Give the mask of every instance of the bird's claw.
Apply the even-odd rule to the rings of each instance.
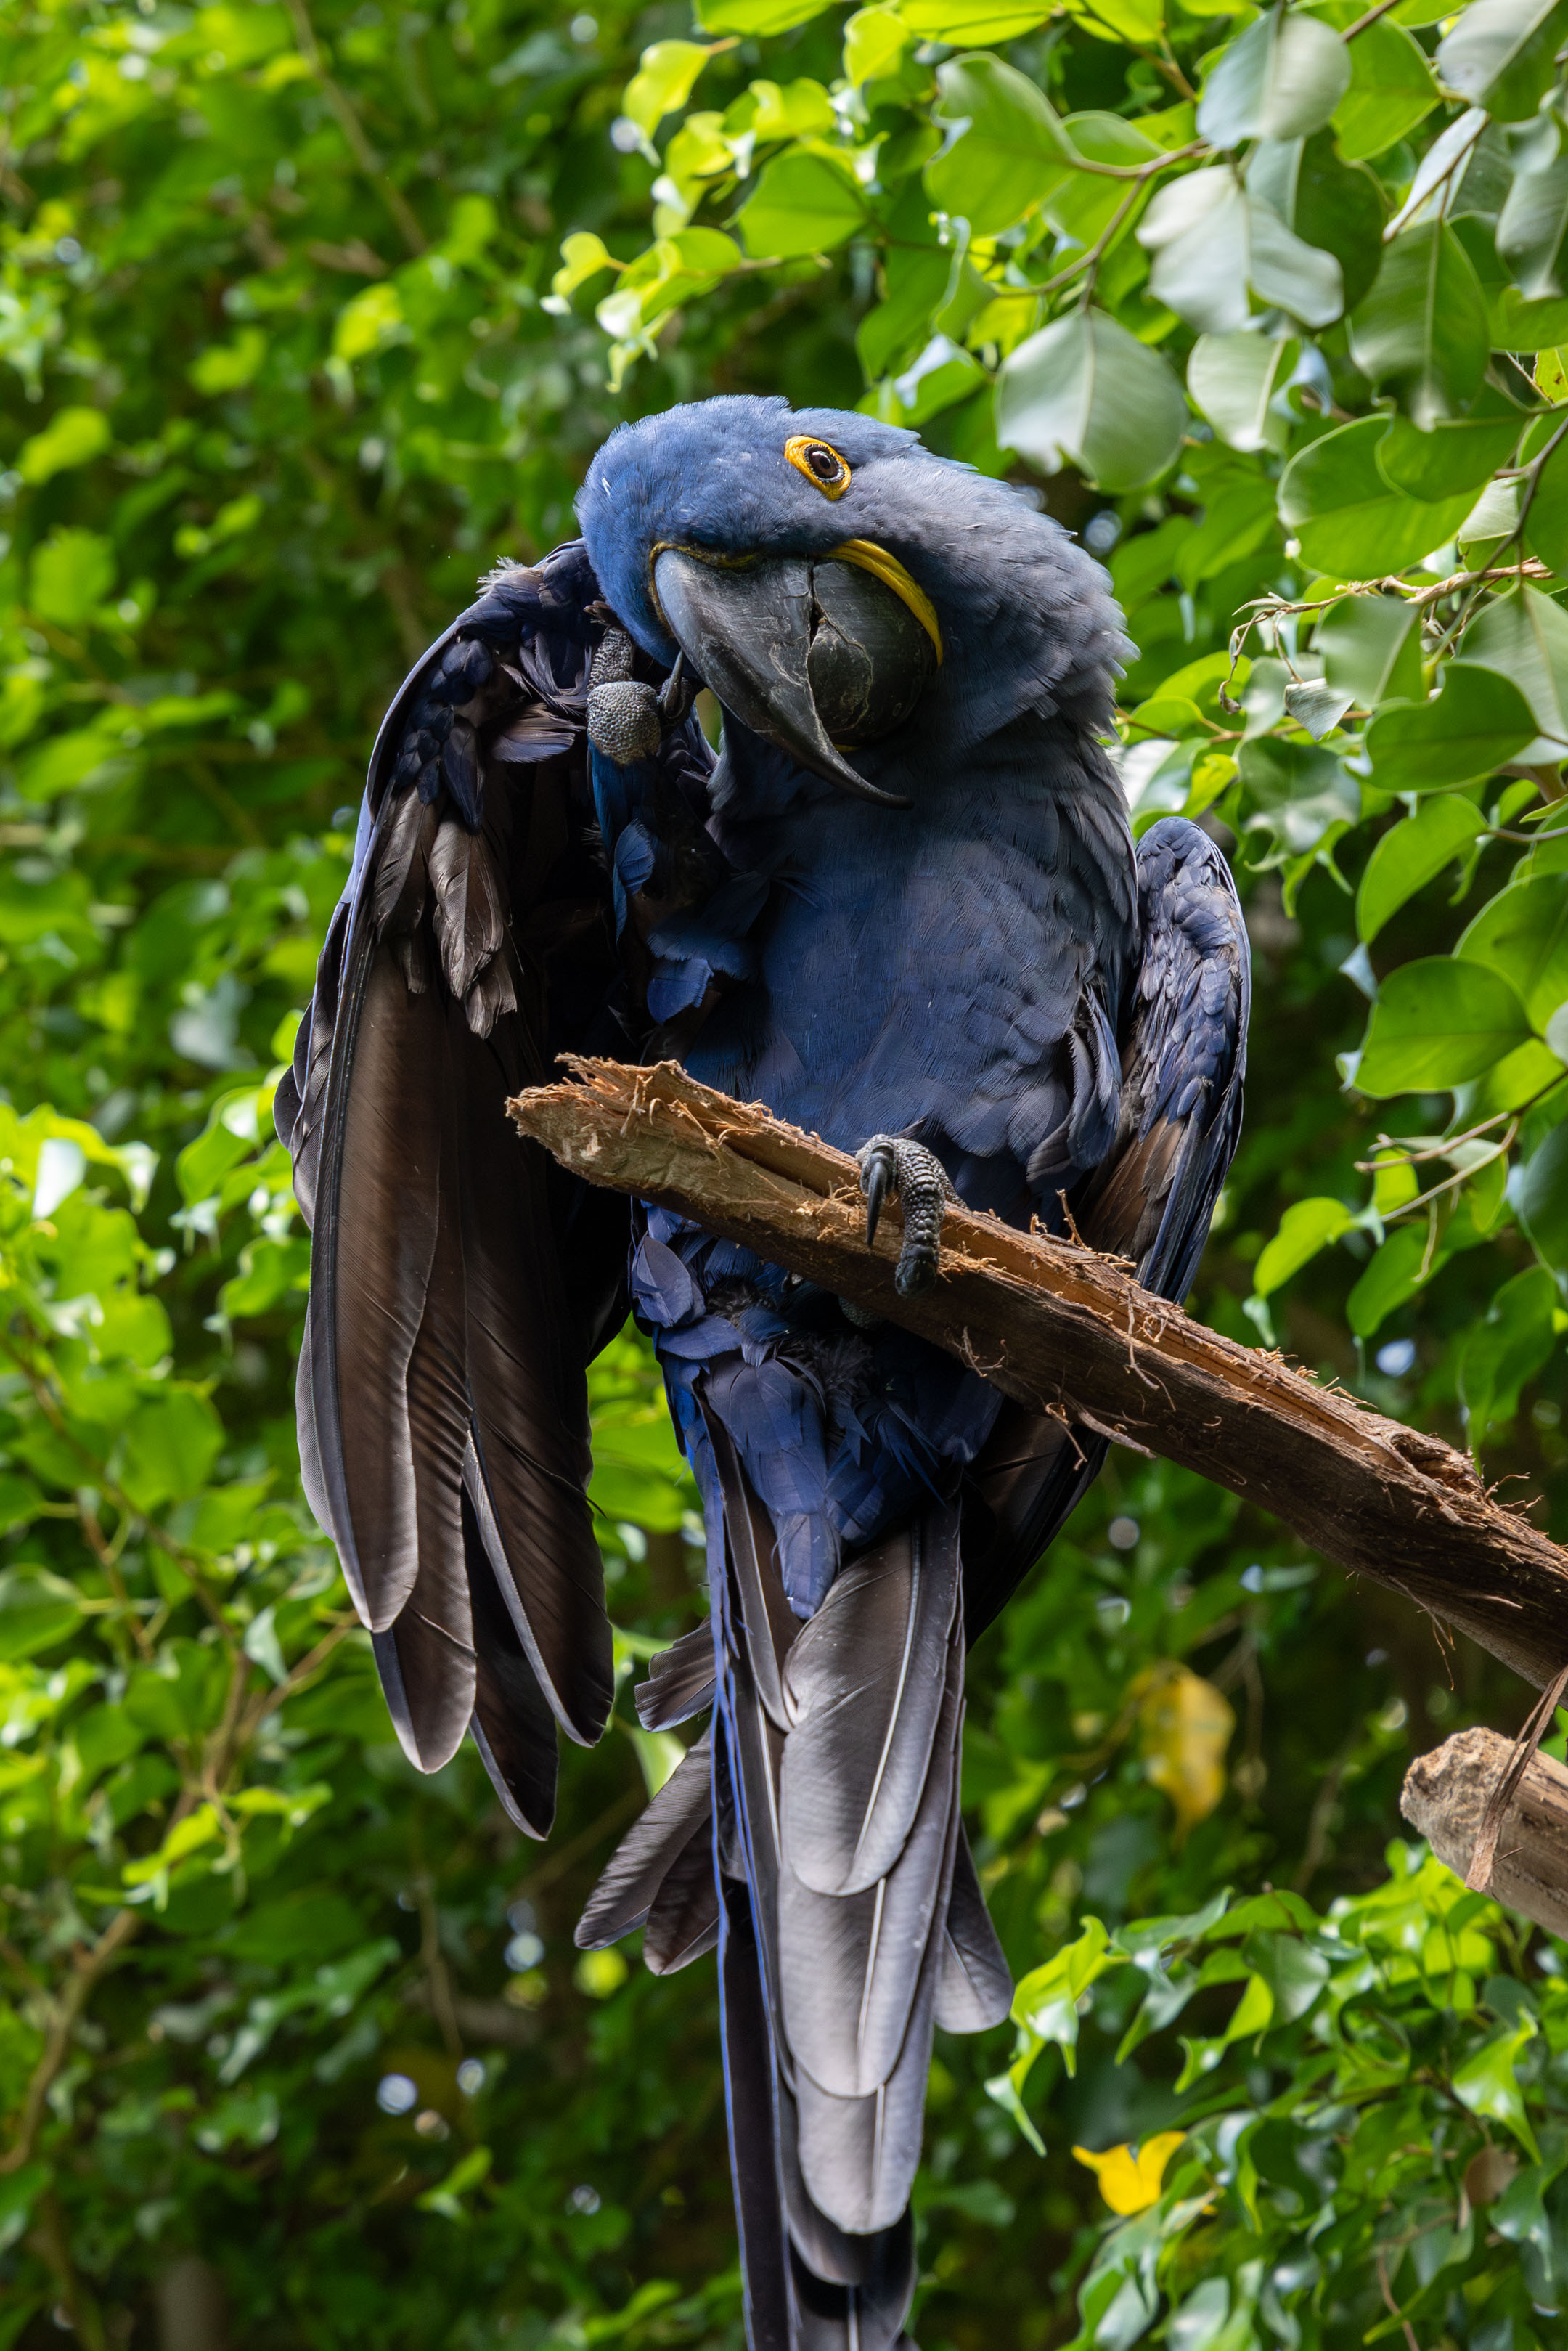
[[[657,706],[665,724],[671,726],[682,725],[689,714],[695,697],[696,689],[685,666],[685,653],[678,651],[674,664],[657,694]]]
[[[873,1244],[883,1206],[889,1197],[898,1197],[904,1210],[904,1234],[895,1273],[895,1287],[902,1297],[915,1295],[933,1286],[938,1274],[941,1226],[947,1203],[956,1197],[944,1167],[934,1153],[921,1144],[899,1137],[878,1135],[870,1139],[858,1152],[861,1188],[866,1202],[867,1246]]]

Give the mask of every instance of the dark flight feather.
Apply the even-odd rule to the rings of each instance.
[[[781,1835],[786,1863],[800,1884],[823,1895],[853,1894],[872,1886],[894,1866],[910,1832],[925,1784],[943,1698],[945,1653],[960,1587],[956,1514],[934,1525],[925,1518],[895,1532],[841,1571],[824,1603],[796,1640],[783,1669],[784,1701],[792,1719],[780,1778]]]
[[[840,1896],[820,1894],[798,1882],[786,1862],[780,1877],[779,1924],[783,2026],[797,2065],[821,2088],[845,2101],[864,2098],[887,2082],[899,2062],[928,1948],[941,1926],[937,1904],[951,1866],[949,1855],[955,1748],[962,1718],[962,1635],[946,1646],[939,1719],[924,1772],[918,1806],[905,1844],[887,1875],[862,1891]],[[848,2220],[831,2205],[824,2207],[845,2226],[868,2225]]]
[[[574,1935],[580,1949],[602,1949],[642,1925],[667,1875],[696,1835],[710,1834],[713,1799],[712,1731],[704,1731],[618,1846],[582,1913]]]
[[[716,1688],[712,1628],[706,1621],[650,1659],[648,1678],[635,1687],[634,1701],[640,1722],[645,1729],[655,1731],[670,1729],[712,1706]]]
[[[968,2034],[996,2027],[1009,2019],[1014,1992],[1013,1980],[984,1901],[962,1821],[958,1824],[935,2008],[935,2022],[945,2031]]]
[[[886,2230],[899,2220],[907,2203],[920,2153],[943,1937],[938,1926],[929,1934],[920,1959],[902,2049],[887,2077],[867,2095],[834,2095],[801,2067],[796,2077],[801,2169],[810,2198],[845,2231]],[[946,1907],[950,1883],[957,1811],[957,1756],[955,1740],[936,1797],[947,1824],[934,1906],[939,1917]]]
[[[649,1907],[644,1928],[643,1957],[651,1972],[661,1975],[674,1972],[716,1947],[719,1931],[719,1898],[710,1812],[705,1816],[671,1865]]]
[[[476,1652],[476,1686],[472,1732],[488,1774],[510,1818],[527,1835],[543,1840],[554,1822],[558,1772],[558,1746],[554,1718],[497,1585],[467,1492],[463,1495],[463,1528]]]

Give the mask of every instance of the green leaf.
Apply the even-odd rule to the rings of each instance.
[[[1397,909],[1469,850],[1482,824],[1480,813],[1468,798],[1458,795],[1435,795],[1422,799],[1414,814],[1390,829],[1375,845],[1359,885],[1356,901],[1357,930],[1364,942],[1371,943]]]
[[[89,463],[110,446],[111,435],[108,418],[98,409],[78,405],[61,407],[44,429],[23,442],[14,463],[25,484],[39,486],[59,473]]]
[[[1340,265],[1345,307],[1354,307],[1370,288],[1381,264],[1384,208],[1375,176],[1364,166],[1341,162],[1332,131],[1323,131],[1306,140],[1260,142],[1248,162],[1248,193],[1272,209],[1288,227],[1308,245],[1332,256]]]
[[[1425,53],[1408,32],[1385,18],[1366,26],[1348,46],[1352,72],[1350,88],[1334,110],[1333,126],[1339,154],[1347,162],[1379,156],[1406,138],[1437,104],[1439,93]]]
[[[1220,149],[1234,148],[1251,139],[1290,140],[1312,133],[1327,121],[1352,82],[1352,60],[1346,45],[1327,24],[1303,12],[1272,8],[1261,15],[1223,51],[1204,82],[1197,116],[1198,134]]]
[[[695,0],[695,13],[702,28],[714,34],[764,37],[789,31],[821,14],[828,0]]]
[[[54,1647],[78,1631],[82,1617],[79,1601],[72,1587],[44,1568],[24,1565],[0,1572],[0,1663],[13,1663]]]
[[[1568,298],[1530,303],[1510,284],[1492,291],[1489,289],[1489,330],[1494,352],[1531,353],[1568,342]]]
[[[210,345],[192,364],[187,373],[195,389],[209,397],[219,397],[245,387],[255,380],[267,353],[267,336],[257,327],[246,327],[229,343]]]
[[[1273,2023],[1281,2025],[1295,2022],[1311,2011],[1330,1975],[1330,1963],[1323,1954],[1296,1935],[1264,1931],[1249,1935],[1240,1954],[1256,1980],[1265,1985],[1271,1997]]]
[[[1441,1251],[1429,1251],[1428,1228],[1423,1221],[1396,1228],[1380,1247],[1349,1294],[1345,1311],[1352,1332],[1364,1340],[1371,1338],[1389,1314],[1409,1300],[1442,1261]]]
[[[1318,628],[1315,643],[1330,686],[1349,693],[1361,706],[1372,712],[1387,697],[1416,698],[1422,690],[1418,616],[1415,604],[1394,595],[1350,596],[1333,606]]]
[[[1399,967],[1382,984],[1354,1081],[1359,1091],[1378,1099],[1406,1092],[1448,1090],[1479,1076],[1531,1037],[1528,1019],[1516,991],[1500,976],[1482,966],[1455,958],[1430,956]]]
[[[1435,60],[1437,74],[1446,88],[1472,105],[1484,105],[1496,121],[1522,121],[1531,115],[1554,78],[1554,56],[1568,20],[1563,0],[1470,0],[1439,46]]]
[[[1387,247],[1377,280],[1350,319],[1351,348],[1357,364],[1377,387],[1394,391],[1413,421],[1423,429],[1458,412],[1479,391],[1490,350],[1485,299],[1467,254],[1447,222],[1428,221],[1402,231]]]
[[[1523,535],[1524,546],[1555,571],[1568,572],[1568,433],[1546,459],[1537,478],[1535,491],[1526,517]],[[1554,430],[1568,419],[1561,416],[1552,418]]]
[[[86,528],[67,528],[55,530],[34,553],[30,568],[30,601],[36,614],[68,629],[77,629],[113,590],[117,569],[113,549],[107,539]],[[107,757],[113,746],[99,737],[99,758]]]
[[[865,201],[849,162],[839,151],[815,142],[800,146],[772,159],[762,170],[755,193],[738,214],[737,223],[749,256],[761,257],[787,257],[831,250],[865,225]]]
[[[1246,332],[1199,337],[1188,359],[1187,385],[1190,397],[1227,444],[1241,452],[1284,448],[1289,434],[1288,420],[1270,413],[1273,395],[1289,379],[1300,350],[1300,343]]]
[[[678,39],[659,41],[643,50],[638,71],[627,85],[622,96],[622,110],[650,139],[665,115],[685,107],[695,83],[712,52],[708,46]]]
[[[1322,1196],[1296,1201],[1285,1210],[1278,1230],[1260,1255],[1254,1271],[1254,1287],[1259,1296],[1269,1297],[1320,1251],[1358,1223],[1355,1213],[1336,1198]]]
[[[1506,762],[1517,758],[1536,735],[1534,717],[1518,685],[1491,669],[1454,660],[1447,665],[1440,692],[1429,701],[1386,705],[1366,729],[1365,743],[1377,789],[1390,792],[1447,790],[1490,775]]]
[[[997,385],[997,431],[998,441],[1051,473],[1071,461],[1098,487],[1116,493],[1139,487],[1166,472],[1179,450],[1187,411],[1180,386],[1166,360],[1098,308],[1071,313],[1028,339],[1005,360]]]
[[[1547,1363],[1555,1346],[1554,1313],[1557,1306],[1557,1287],[1550,1272],[1537,1265],[1511,1278],[1495,1293],[1483,1321],[1473,1329],[1459,1358],[1458,1381],[1472,1451],[1479,1452],[1491,1426],[1510,1422],[1517,1413],[1520,1389]]]
[[[1274,836],[1278,854],[1300,857],[1314,852],[1358,820],[1361,810],[1359,789],[1338,758],[1330,750],[1265,736],[1242,744],[1239,758],[1240,776],[1257,812],[1245,820],[1244,831],[1267,831]]]
[[[1150,293],[1206,335],[1241,331],[1249,317],[1248,287],[1267,306],[1277,307],[1311,326],[1324,327],[1341,315],[1343,285],[1336,260],[1307,246],[1282,224],[1270,206],[1252,200],[1231,171],[1218,167],[1186,174],[1160,190],[1136,232],[1141,244],[1156,255],[1150,277]]]
[[[581,286],[601,271],[613,266],[612,259],[601,238],[591,232],[576,232],[567,236],[560,245],[561,265],[552,276],[551,293],[557,302],[564,301]]]
[[[946,41],[955,46],[1005,43],[1019,37],[1043,23],[1053,11],[1037,0],[903,0],[899,11],[911,33],[919,39]]]
[[[1506,888],[1483,907],[1461,936],[1454,953],[1500,973],[1513,986],[1538,1033],[1568,998],[1568,872],[1526,879]]]
[[[1430,504],[1441,503],[1480,491],[1497,468],[1508,461],[1518,440],[1523,419],[1515,414],[1498,419],[1474,418],[1440,420],[1424,431],[1407,417],[1396,414],[1376,452],[1377,466],[1391,487]]]
[[[1059,235],[1084,246],[1093,243],[1124,207],[1129,188],[1124,181],[1074,168],[1051,192],[1042,204],[1047,220]],[[1161,152],[1135,124],[1103,111],[1092,110],[1070,115],[1063,126],[1077,159],[1124,168],[1142,166]]]
[[[193,1386],[171,1383],[163,1393],[149,1398],[134,1411],[123,1432],[124,1457],[119,1480],[137,1508],[148,1511],[167,1499],[180,1499],[197,1492],[206,1479],[224,1441],[223,1425],[208,1399]]]
[[[1559,1276],[1561,1285],[1568,1293],[1568,1121],[1562,1121],[1550,1130],[1525,1164],[1513,1167],[1508,1181],[1507,1198],[1541,1260]]]
[[[1496,246],[1525,300],[1561,298],[1566,290],[1561,279],[1560,256],[1568,220],[1568,157],[1558,156],[1542,170],[1521,170],[1515,176],[1497,226]]]
[[[1040,2042],[1053,2042],[1061,2049],[1069,2074],[1074,2073],[1079,2028],[1078,2000],[1107,1969],[1124,1964],[1121,1953],[1109,1950],[1107,1931],[1098,1917],[1085,1917],[1082,1931],[1076,1940],[1057,1952],[1051,1959],[1027,1974],[1017,1986],[1012,2005],[1013,2021]]]
[[[1474,2115],[1499,2123],[1512,2132],[1534,2160],[1539,2160],[1539,2151],[1516,2075],[1517,2060],[1526,2044],[1535,2036],[1537,2027],[1533,2020],[1525,2016],[1512,2032],[1503,2032],[1487,2043],[1455,2072],[1452,2082],[1454,2095]],[[1478,0],[1480,7],[1495,5],[1495,0]]]
[[[1371,416],[1345,424],[1309,444],[1286,467],[1279,488],[1281,517],[1294,528],[1304,560],[1316,570],[1338,579],[1375,577],[1403,570],[1450,538],[1474,503],[1468,494],[1433,506],[1392,489],[1378,469],[1375,452],[1389,428],[1384,416]]]
[[[1072,159],[1072,148],[1051,105],[1032,82],[994,57],[967,56],[944,62],[936,75],[942,96],[934,112],[956,134],[950,145],[925,167],[925,185],[933,204],[951,214],[966,216],[975,235],[993,235],[1020,221],[1066,174]]]
[[[862,8],[850,17],[844,27],[843,65],[844,74],[854,89],[894,71],[911,39],[911,31],[903,16],[894,7],[875,5]]]

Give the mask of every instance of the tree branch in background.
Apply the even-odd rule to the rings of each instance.
[[[1437,1437],[1389,1420],[1283,1361],[1224,1338],[1141,1288],[1123,1262],[954,1207],[943,1226],[941,1278],[930,1292],[903,1300],[893,1284],[903,1220],[891,1212],[868,1249],[856,1163],[850,1156],[691,1080],[673,1062],[639,1070],[598,1061],[570,1061],[576,1081],[529,1090],[509,1105],[517,1126],[579,1176],[680,1212],[789,1270],[942,1345],[1014,1398],[1145,1454],[1161,1454],[1269,1510],[1344,1570],[1371,1577],[1462,1631],[1541,1688],[1568,1662],[1568,1558],[1521,1514],[1498,1504],[1468,1459]]]
[[[1492,1855],[1476,1873],[1477,1888],[1557,1936],[1568,1936],[1568,1769],[1550,1757],[1532,1751],[1502,1808]],[[1518,1759],[1515,1743],[1482,1727],[1459,1732],[1410,1766],[1401,1794],[1401,1813],[1444,1863],[1469,1882],[1484,1837],[1489,1810]]]

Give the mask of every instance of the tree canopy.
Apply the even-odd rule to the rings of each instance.
[[[525,1847],[468,1751],[428,1782],[402,1761],[340,1575],[299,1495],[291,1396],[308,1254],[268,1106],[347,862],[364,755],[395,682],[495,561],[565,538],[586,459],[616,420],[723,389],[871,409],[1048,506],[1107,563],[1139,650],[1119,690],[1122,769],[1137,827],[1181,809],[1232,845],[1258,967],[1248,1123],[1193,1303],[1220,1331],[1298,1355],[1396,1416],[1444,1432],[1563,1535],[1568,1249],[1568,0],[1318,0],[1298,6],[1162,0],[708,0],[557,16],[518,0],[19,0],[0,24],[0,2346],[150,2346],[183,2256],[214,2270],[245,2351],[531,2351],[739,2343],[711,1969],[655,1980],[618,1951],[577,1958],[570,1929],[613,1836],[674,1761],[629,1705],[637,1663],[702,1612],[700,1530],[642,1343],[623,1333],[594,1370],[595,1482],[622,1691],[604,1745],[570,1758],[555,1840]],[[1512,1729],[1529,1693],[1392,1597],[1354,1589],[1256,1510],[1167,1465],[1120,1453],[972,1663],[965,1791],[984,1883],[1020,1984],[1014,2032],[938,2044],[920,2189],[923,2346],[1315,2351],[1384,2338],[1506,2351],[1561,2343],[1568,2275],[1568,1957],[1396,1834],[1408,1758],[1470,1719]]]

